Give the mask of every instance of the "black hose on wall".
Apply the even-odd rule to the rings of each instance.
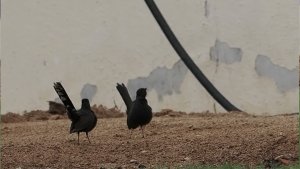
[[[222,107],[228,111],[241,111],[227,100],[213,85],[206,77],[198,67],[193,61],[179,42],[167,23],[158,8],[153,0],[145,0],[146,3],[151,12],[162,30],[174,49],[179,56],[185,64],[197,79],[209,93]]]

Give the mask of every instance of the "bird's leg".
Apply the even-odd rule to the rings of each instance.
[[[144,138],[144,126],[141,126],[142,134],[142,138]]]
[[[133,131],[134,130],[130,129],[130,139],[131,139]]]
[[[88,132],[86,132],[86,135],[88,139],[89,143],[91,143],[88,135]]]
[[[79,143],[79,132],[77,132],[78,134],[78,145]]]

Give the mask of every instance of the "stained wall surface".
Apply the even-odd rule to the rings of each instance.
[[[135,97],[135,91],[140,87],[148,87],[148,100],[155,112],[165,108],[191,112],[214,111],[215,104],[217,111],[225,111],[204,89],[178,57],[163,34],[143,0],[71,0],[53,0],[49,1],[35,0],[2,0],[1,33],[1,60],[2,64],[1,77],[2,113],[38,109],[48,109],[47,100],[57,100],[57,96],[52,86],[54,81],[61,81],[75,105],[79,108],[81,97],[88,97],[93,104],[102,104],[111,108],[115,104],[125,111],[125,106],[115,87],[117,82],[124,82],[128,87],[131,95]],[[257,114],[273,114],[298,112],[299,28],[299,0],[243,0],[239,1],[233,0],[220,1],[216,0],[169,0],[155,1],[176,35],[194,61],[208,78],[222,94],[236,106],[245,111]]]

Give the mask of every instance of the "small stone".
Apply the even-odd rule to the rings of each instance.
[[[130,163],[138,164],[138,161],[134,159],[130,160]]]
[[[184,160],[186,161],[190,161],[192,159],[189,157],[185,157]]]
[[[276,157],[273,159],[277,160],[284,157],[284,155],[281,155]]]
[[[140,152],[143,153],[143,154],[148,152],[145,150],[144,150]]]

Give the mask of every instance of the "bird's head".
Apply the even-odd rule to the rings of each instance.
[[[147,94],[147,88],[141,88],[137,90],[136,95],[137,97],[141,97],[145,98]]]
[[[88,99],[84,98],[83,100],[82,98],[82,104],[81,108],[84,109],[90,109],[90,103]]]

